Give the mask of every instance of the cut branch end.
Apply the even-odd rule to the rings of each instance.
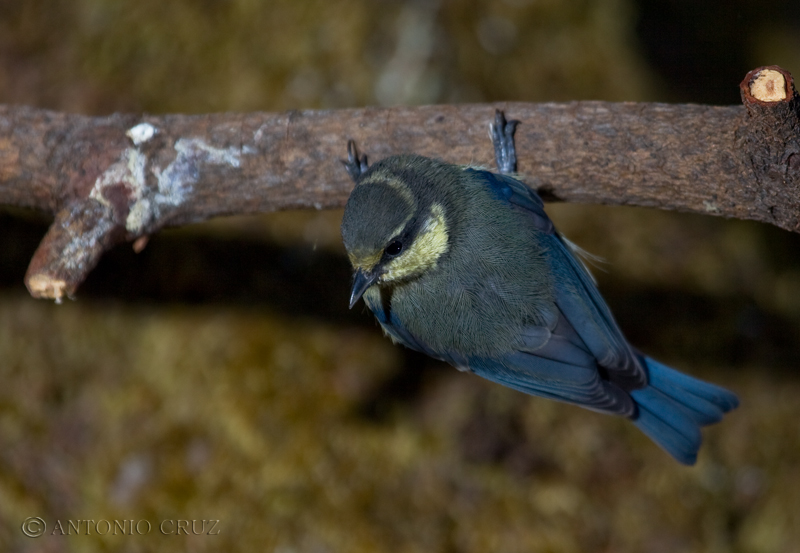
[[[34,254],[25,277],[26,286],[34,297],[59,301],[65,296],[71,297],[98,262],[103,253],[124,237],[113,222],[110,208],[90,198],[81,202],[77,202],[57,213],[53,223]]]
[[[765,69],[758,74],[749,85],[751,95],[757,99],[766,102],[776,102],[785,100],[787,98],[786,81],[784,77],[780,72],[769,69]]]
[[[791,101],[794,95],[794,86],[793,79],[790,73],[778,66],[765,66],[753,70],[748,73],[740,84],[742,99],[745,105],[755,105],[768,106]]]
[[[28,289],[33,298],[44,299],[53,299],[59,304],[66,294],[67,284],[64,280],[56,279],[44,274],[36,274],[29,276],[26,283]]]

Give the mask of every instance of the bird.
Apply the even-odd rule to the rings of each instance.
[[[647,436],[683,465],[694,465],[702,442],[701,427],[718,422],[739,403],[735,393],[680,372],[641,353],[627,342],[583,260],[581,250],[557,231],[537,193],[516,177],[515,131],[519,121],[509,120],[498,110],[490,129],[498,170],[455,164],[414,154],[396,154],[369,165],[366,155],[360,154],[353,140],[347,141],[348,160],[342,160],[355,185],[345,206],[341,226],[343,242],[354,272],[350,300],[350,309],[362,298],[392,341],[499,384],[529,394],[627,418]]]

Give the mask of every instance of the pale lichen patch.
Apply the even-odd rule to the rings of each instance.
[[[146,198],[142,198],[132,205],[126,219],[126,229],[131,232],[137,234],[151,219],[153,214],[150,201]]]
[[[89,196],[99,202],[113,209],[114,208],[106,193],[107,188],[114,186],[123,186],[128,202],[133,201],[135,206],[143,197],[145,189],[145,169],[148,157],[137,149],[127,148],[122,153],[117,161],[111,165],[97,178]],[[144,219],[139,218],[140,223],[131,226],[126,219],[126,230],[136,233],[150,218]]]
[[[127,130],[126,134],[132,141],[134,145],[138,146],[150,140],[158,131],[158,129],[149,123],[141,123]]]
[[[158,181],[158,192],[155,197],[157,204],[178,205],[184,202],[186,198],[193,190],[193,185],[199,181],[201,164],[222,165],[228,165],[239,168],[241,151],[233,147],[225,149],[212,147],[199,138],[181,138],[175,143],[176,157],[163,171],[155,167],[153,171]]]
[[[95,225],[80,230],[82,231],[73,233],[69,242],[61,251],[61,261],[64,268],[71,272],[83,272],[99,247],[98,241],[110,233],[114,226],[114,222],[104,217],[99,219]],[[79,216],[73,210],[73,218],[78,220]],[[78,205],[73,209],[78,210],[83,210],[82,206]]]

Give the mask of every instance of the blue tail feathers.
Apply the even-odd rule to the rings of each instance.
[[[638,407],[638,415],[633,421],[638,428],[681,463],[688,465],[694,464],[702,441],[700,427],[720,421],[725,413],[739,406],[737,396],[724,388],[693,378],[668,367],[652,359],[639,355],[640,359],[648,372],[648,387],[629,392]]]

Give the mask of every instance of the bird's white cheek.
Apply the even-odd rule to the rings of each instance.
[[[434,204],[429,218],[426,222],[421,232],[406,251],[398,257],[386,265],[381,281],[386,282],[415,276],[435,267],[439,259],[449,249],[448,230],[442,207],[438,204]]]

